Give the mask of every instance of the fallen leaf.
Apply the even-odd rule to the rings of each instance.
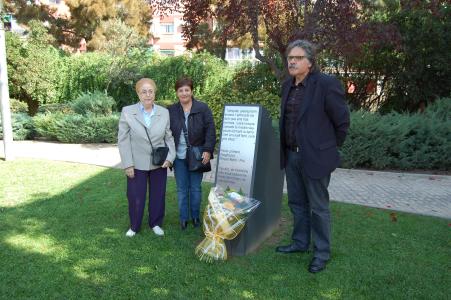
[[[392,222],[397,222],[397,217],[396,213],[392,212],[391,214],[390,212],[390,217]]]

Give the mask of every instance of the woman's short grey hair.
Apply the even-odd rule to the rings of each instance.
[[[286,56],[288,56],[289,52],[294,48],[301,48],[305,51],[305,55],[312,65],[310,69],[311,73],[316,71],[320,69],[319,68],[316,63],[316,46],[312,43],[306,40],[293,40],[287,47],[286,52]]]

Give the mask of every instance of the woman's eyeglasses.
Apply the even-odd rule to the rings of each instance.
[[[152,90],[142,90],[141,89],[140,94],[145,95],[150,94],[148,95],[153,95],[154,93],[154,91]]]

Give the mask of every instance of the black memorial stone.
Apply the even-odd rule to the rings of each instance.
[[[281,204],[283,193],[284,174],[280,167],[280,152],[279,139],[272,125],[272,121],[267,111],[261,105],[225,105],[224,110],[220,144],[216,173],[216,184],[225,188],[229,187],[241,192],[247,196],[258,200],[262,203],[252,214],[247,221],[245,226],[239,235],[232,241],[226,241],[228,255],[239,256],[245,255],[257,249],[262,242],[269,237],[277,226],[280,218]]]

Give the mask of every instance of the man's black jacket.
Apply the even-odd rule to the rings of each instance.
[[[334,77],[318,72],[308,74],[306,88],[303,99],[299,108],[299,112],[296,122],[296,129],[295,133],[297,142],[300,148],[302,163],[307,175],[312,178],[317,179],[321,178],[331,173],[340,163],[338,147],[342,145],[345,139],[350,123],[350,115],[348,107],[345,101],[344,91],[340,82]],[[280,127],[281,155],[281,167],[285,168],[287,151],[285,144],[285,130],[284,125],[285,107],[293,80],[292,76],[283,83],[282,88]]]

